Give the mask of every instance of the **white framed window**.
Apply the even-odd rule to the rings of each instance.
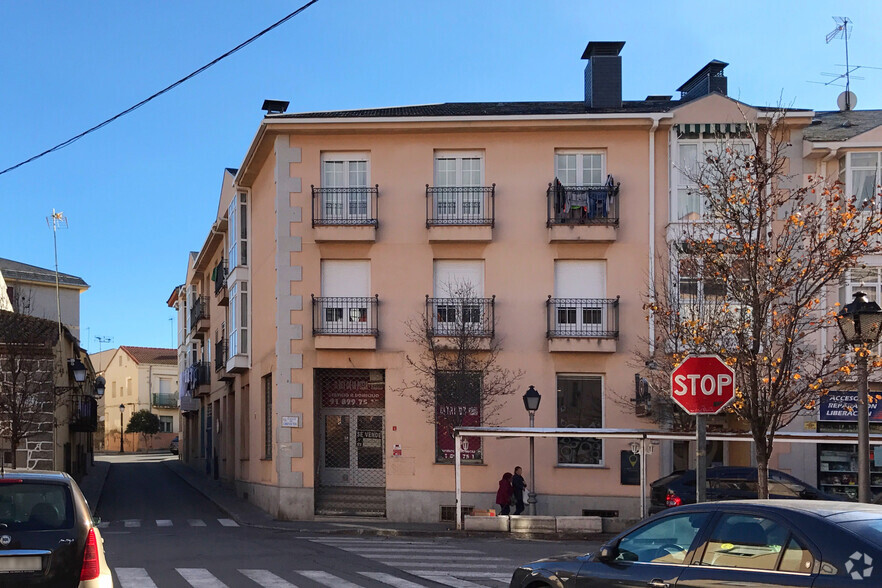
[[[248,227],[247,196],[243,191],[234,195],[228,209],[228,225],[227,240],[229,267],[228,271],[232,271],[235,267],[248,265]]]
[[[879,194],[882,177],[882,152],[852,152],[839,159],[839,179],[846,187],[846,196],[857,196],[857,206],[861,207],[861,202],[870,201]]]
[[[555,177],[565,186],[583,186],[590,185],[595,186],[604,185],[606,176],[605,153],[598,151],[570,150],[556,150],[555,155]]]
[[[602,428],[604,424],[604,399],[603,394],[604,384],[602,375],[576,374],[557,374],[557,426],[575,428]],[[594,438],[559,438],[558,443],[558,465],[575,466],[604,466],[603,440]]]
[[[325,219],[350,220],[368,219],[369,206],[370,167],[368,153],[323,153],[321,158],[323,194],[320,204]]]
[[[483,153],[479,151],[460,152],[446,151],[436,151],[434,157],[434,185],[436,189],[434,205],[436,220],[482,218],[484,204],[483,191],[478,189],[484,185],[484,176]]]
[[[248,289],[247,282],[239,281],[231,284],[229,295],[229,313],[230,331],[228,341],[229,349],[228,358],[238,355],[248,355],[248,328],[249,324]]]
[[[434,295],[435,301],[433,327],[440,334],[456,332],[458,327],[480,330],[485,328],[484,279],[484,260],[435,260],[434,265]]]
[[[675,136],[671,159],[671,173],[674,204],[671,208],[671,222],[700,221],[706,217],[707,207],[694,181],[690,178],[700,171],[700,163],[708,152],[716,153],[725,146],[746,153],[752,152],[753,146],[748,140],[739,138],[737,134],[718,134],[694,132]]]
[[[169,433],[173,432],[174,420],[172,416],[159,416],[160,432],[163,433]]]
[[[606,322],[605,317],[608,308],[600,301],[606,298],[606,262],[602,260],[555,260],[555,272],[554,293],[555,305],[554,310],[555,332],[562,335],[569,333],[574,335],[583,334],[590,334],[594,331],[602,331]]]
[[[319,320],[321,329],[339,333],[356,332],[369,329],[372,322],[370,315],[372,308],[368,301],[370,289],[370,262],[366,260],[321,260],[321,295],[323,299]]]

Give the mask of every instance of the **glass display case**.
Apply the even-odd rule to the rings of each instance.
[[[819,467],[818,478],[818,485],[822,491],[833,494],[842,494],[854,499],[858,497],[857,450],[857,445],[827,444],[818,444],[818,463]],[[875,495],[882,493],[882,464],[876,466],[875,454],[878,447],[882,458],[882,446],[870,446],[871,491]]]

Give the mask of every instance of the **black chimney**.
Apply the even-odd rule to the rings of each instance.
[[[680,87],[676,90],[681,92],[681,101],[687,101],[716,92],[727,95],[727,78],[723,75],[723,71],[729,64],[718,60],[712,60]]]
[[[589,42],[581,58],[588,60],[585,70],[585,103],[588,108],[621,108],[622,102],[622,71],[621,58],[619,54],[625,43],[621,42]]]

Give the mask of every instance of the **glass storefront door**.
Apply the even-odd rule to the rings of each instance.
[[[363,414],[365,409],[331,409],[323,411],[321,426],[321,468],[320,477],[322,485],[345,486],[371,486],[376,487],[385,485],[384,453],[384,416],[380,414]],[[376,413],[377,409],[367,409],[368,412]]]

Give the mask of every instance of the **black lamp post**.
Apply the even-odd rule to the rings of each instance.
[[[120,453],[124,453],[124,447],[123,443],[124,435],[124,430],[123,425],[125,405],[120,403],[119,407],[120,411]]]
[[[70,372],[71,372],[75,381],[79,384],[83,383],[85,380],[87,371],[85,366],[81,361],[77,358],[68,360]]]
[[[875,302],[869,300],[864,292],[855,292],[853,301],[845,306],[836,318],[846,343],[856,346],[869,346],[878,342],[882,325],[882,308]],[[872,499],[870,482],[869,447],[869,418],[867,352],[865,348],[857,351],[858,383],[857,408],[858,426],[858,501],[864,503],[869,503]]]
[[[528,503],[531,516],[536,514],[535,472],[534,461],[534,437],[531,436],[529,442],[530,485],[528,491]],[[523,396],[524,405],[529,415],[529,427],[534,428],[534,419],[535,413],[538,409],[541,401],[541,395],[531,384]]]

